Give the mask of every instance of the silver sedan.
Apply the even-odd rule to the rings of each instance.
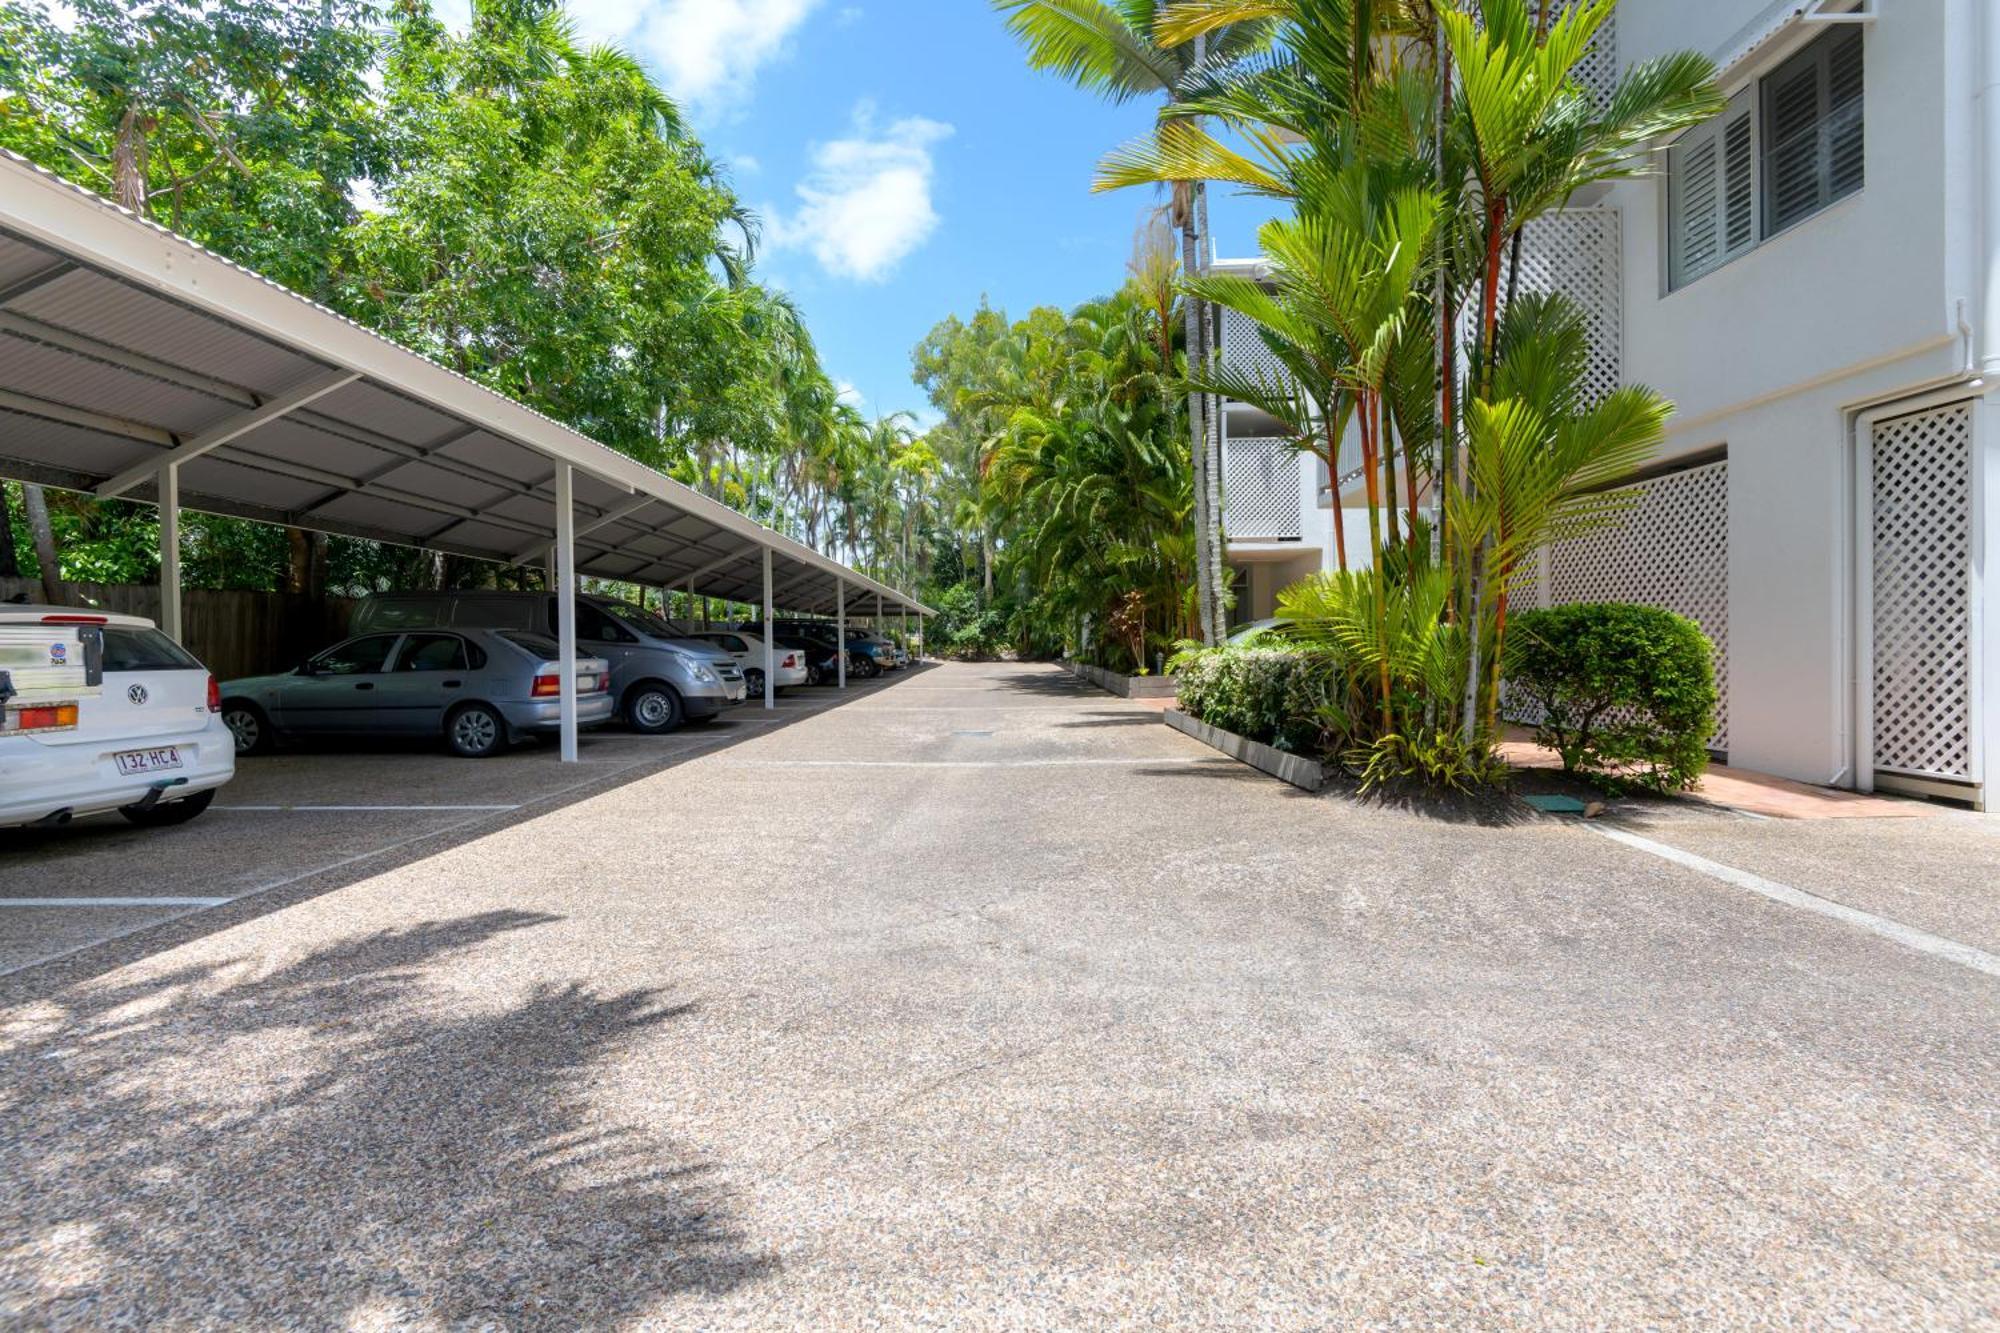
[[[281,737],[441,737],[455,755],[483,758],[500,752],[521,735],[556,732],[560,725],[560,652],[554,640],[524,630],[427,629],[366,634],[332,646],[289,673],[229,681],[221,687],[223,721],[234,735],[237,754],[264,753]],[[599,726],[613,715],[609,663],[579,654],[576,663],[579,727]]]

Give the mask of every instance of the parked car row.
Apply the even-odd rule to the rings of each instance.
[[[237,755],[265,753],[287,738],[434,737],[465,758],[495,755],[522,738],[560,729],[561,665],[555,597],[545,593],[449,592],[377,595],[356,607],[351,636],[319,652],[292,671],[219,683],[197,659],[142,617],[70,607],[0,604],[0,827],[51,824],[115,809],[140,826],[179,823],[199,815],[234,774]],[[587,729],[620,720],[634,731],[653,735],[717,715],[763,693],[766,657],[761,624],[697,631],[621,599],[577,596],[577,723]],[[773,624],[774,689],[834,682],[842,648],[829,622],[786,620]],[[844,646],[851,673],[867,679],[907,664],[907,655],[885,637],[850,629]]]
[[[557,598],[549,593],[470,591],[380,594],[366,598],[354,610],[351,636],[288,673],[223,683],[221,711],[241,753],[256,753],[287,737],[339,735],[441,735],[452,752],[471,758],[498,753],[520,738],[560,728],[560,657],[557,645]],[[761,623],[719,630],[695,629],[621,599],[579,593],[575,600],[580,727],[618,722],[641,734],[662,734],[763,696],[766,655]],[[771,659],[775,690],[833,681],[836,661],[832,626],[810,620],[775,623]],[[892,643],[858,630],[849,632],[850,668],[869,678],[908,661]]]

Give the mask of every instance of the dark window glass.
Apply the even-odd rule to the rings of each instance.
[[[406,640],[398,656],[396,671],[409,672],[460,671],[467,669],[468,659],[465,641],[454,635],[430,634],[412,634]]]
[[[311,664],[316,674],[347,675],[379,672],[383,669],[390,650],[401,636],[394,634],[381,634],[361,637],[330,649],[313,659]]]
[[[103,643],[103,671],[122,672],[168,670],[203,670],[200,662],[160,630],[106,626],[101,631]]]
[[[578,601],[575,607],[577,638],[583,641],[621,643],[636,643],[637,637],[611,617],[586,602]],[[560,624],[559,608],[555,599],[549,599],[550,625],[555,626]]]
[[[1863,188],[1863,31],[1854,27],[1827,33],[1788,60],[1762,83],[1764,232],[1769,236]]]

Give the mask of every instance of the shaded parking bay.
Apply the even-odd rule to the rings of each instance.
[[[1298,794],[1044,668],[958,665],[894,679],[849,702],[558,801],[497,816],[435,847],[196,934],[177,921],[0,982],[0,1312],[15,1322],[561,1327],[1204,1324],[1599,1325],[1774,1322],[1970,1327],[2000,1308],[2000,1169],[1995,1155],[2000,993],[1991,978],[1739,891],[1562,823],[1483,829]]]

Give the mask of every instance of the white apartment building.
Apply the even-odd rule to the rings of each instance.
[[[1625,0],[1587,76],[1603,87],[1634,62],[1686,47],[1713,54],[1730,104],[1723,116],[1660,147],[1651,176],[1602,189],[1525,234],[1521,287],[1564,290],[1593,316],[1601,381],[1649,383],[1677,404],[1665,452],[1621,525],[1543,554],[1537,581],[1542,602],[1624,598],[1690,614],[1716,642],[1724,712],[1715,743],[1733,765],[1826,785],[1907,790],[1983,804],[1983,789],[2000,763],[2000,0]],[[1226,525],[1242,620],[1267,615],[1285,583],[1336,562],[1324,464],[1293,453],[1246,407],[1225,410]],[[1255,358],[1264,350],[1253,332],[1232,322],[1223,329],[1225,355]]]

